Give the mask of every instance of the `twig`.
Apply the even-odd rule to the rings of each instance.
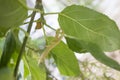
[[[24,22],[23,25],[31,23],[29,21],[28,22]],[[35,20],[32,22],[40,22],[40,20]]]
[[[55,29],[49,25],[45,23],[43,24],[45,25],[49,28],[55,31],[57,30]]]
[[[25,36],[24,41],[23,39],[23,43],[18,56],[16,65],[14,71],[14,77],[16,78],[18,72],[18,68],[20,63],[20,61],[22,57],[23,53],[25,49],[26,44],[27,42],[28,36]],[[37,11],[33,11],[30,22],[28,26],[27,33],[30,34],[30,33],[34,19],[36,12]],[[39,5],[38,4],[37,2],[35,7]]]
[[[36,49],[31,47],[27,45],[26,46],[27,48],[34,51],[35,52],[40,52],[40,49]]]

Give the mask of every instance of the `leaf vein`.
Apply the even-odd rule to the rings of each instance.
[[[60,13],[60,15],[65,17],[75,22],[88,31],[98,35],[103,36],[106,38],[107,38],[107,36],[103,34],[98,33],[88,28],[73,18],[71,18],[71,17],[66,15],[62,13]]]

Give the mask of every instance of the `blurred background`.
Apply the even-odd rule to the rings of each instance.
[[[65,7],[75,4],[78,5],[82,5],[90,8],[100,12],[108,16],[115,21],[119,28],[120,28],[120,0],[43,0],[43,2],[44,8],[46,13],[51,13],[58,12],[62,11]],[[83,54],[77,54],[76,52],[76,56],[79,62],[81,70],[86,78],[86,80],[120,80],[120,72],[119,72],[108,67],[100,63],[93,58],[89,53]],[[51,73],[52,73],[52,77],[54,77],[54,79],[52,80],[81,80],[81,78],[79,76],[75,77],[69,77],[61,75],[59,73],[58,69],[54,66],[50,64],[47,64],[48,63],[46,60],[46,64],[47,66]],[[56,29],[60,27],[59,26],[57,19],[58,15],[47,15],[46,17],[45,15],[46,22],[51,26]],[[35,40],[43,37],[43,31],[41,30],[35,30],[36,23],[35,22],[32,28],[31,35],[31,39]],[[116,52],[106,53],[106,55],[107,55],[113,59],[120,63],[120,51],[114,51]],[[33,8],[35,4],[35,0],[27,0],[28,6],[32,8]],[[55,32],[52,30],[46,27],[45,28],[47,35],[54,35]],[[40,16],[41,15],[37,14],[36,18],[37,20]],[[25,29],[23,25],[22,27]],[[31,13],[30,11],[29,14]]]

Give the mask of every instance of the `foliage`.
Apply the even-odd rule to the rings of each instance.
[[[13,80],[14,78],[13,77],[12,72],[9,68],[3,67],[5,68],[1,68],[0,73],[0,79],[3,80]],[[7,76],[7,77],[6,78],[6,76]]]
[[[50,75],[52,75],[49,70],[50,69],[47,69],[45,60],[50,60],[51,58],[55,60],[54,61],[61,74],[67,76],[79,76],[84,80],[84,75],[81,70],[81,68],[80,68],[74,52],[81,53],[79,54],[83,53],[90,52],[91,54],[94,58],[107,66],[119,71],[120,71],[120,64],[114,60],[106,56],[104,52],[108,52],[118,50],[120,49],[120,42],[119,44],[120,38],[120,32],[115,22],[103,14],[83,6],[77,5],[67,6],[65,9],[58,13],[58,20],[60,27],[60,29],[55,29],[47,24],[45,19],[44,18],[45,15],[55,14],[57,13],[45,13],[43,7],[44,7],[42,4],[42,0],[36,0],[36,4],[34,9],[28,8],[25,0],[10,0],[9,2],[6,0],[1,0],[0,3],[0,36],[2,40],[3,36],[5,39],[4,46],[3,48],[2,44],[0,40],[0,49],[2,53],[0,59],[0,76],[1,80],[8,80],[7,76],[6,75],[10,77],[9,80],[13,80],[13,76],[15,80],[20,78],[30,80],[47,80],[51,79]],[[36,40],[35,42],[31,40],[29,36],[33,22],[35,22],[38,24],[36,29],[43,29],[44,33],[44,37],[45,38]],[[56,32],[56,35],[52,38],[47,35],[46,36],[44,25],[45,25]],[[28,18],[29,17],[31,17],[30,22],[27,22],[28,26],[27,32],[23,30],[19,27],[24,24],[24,20]],[[24,32],[25,36],[21,45],[20,38],[19,36],[18,38],[19,32],[21,30]],[[36,13],[38,13],[42,16],[37,20],[34,20]],[[22,73],[18,73],[22,71],[18,68],[21,67],[24,66],[24,72]],[[27,15],[28,10],[32,10],[34,12],[30,15]],[[62,41],[62,38],[65,38],[66,42]],[[45,49],[40,49],[41,44],[44,48]],[[39,45],[39,42],[43,42],[41,43]],[[23,63],[23,65],[19,65],[21,64]],[[19,76],[22,75],[21,77]]]
[[[27,9],[26,9],[22,6],[21,5],[18,1],[19,0],[11,0],[9,3],[8,0],[0,0],[0,11],[1,9],[0,14],[0,28],[1,26],[0,31],[0,36],[4,36],[5,34],[10,28],[19,26],[23,21],[25,18],[26,20],[27,14]],[[25,0],[21,0],[24,1],[25,3]]]
[[[55,62],[57,66],[60,71],[61,74],[71,76],[75,75],[79,75],[80,73],[78,63],[76,58],[74,54],[66,45],[66,44],[61,41],[55,48],[51,50],[51,53],[53,57],[55,60]],[[67,55],[67,59],[66,57]]]

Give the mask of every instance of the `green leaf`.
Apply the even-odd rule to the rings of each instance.
[[[21,47],[21,43],[18,36],[19,32],[20,31],[16,29],[11,31],[13,37],[15,41],[14,44],[15,44],[15,48],[13,45],[14,50],[15,50],[12,54],[11,58],[9,58],[13,61],[11,63],[11,60],[8,64],[9,67],[14,68],[16,64],[18,56],[18,54],[20,51]]]
[[[99,46],[102,50],[107,51],[111,51],[115,50],[120,49],[120,32],[117,26],[114,21],[113,21],[106,16],[100,13],[85,7],[77,5],[74,5],[70,6],[66,8],[59,14],[59,18],[58,18],[60,26],[66,35],[75,39],[78,39],[79,42],[80,44],[81,42],[79,40],[83,40],[82,41],[91,43],[91,42]]]
[[[71,76],[75,76],[80,74],[79,65],[77,60],[74,54],[66,45],[66,44],[61,41],[56,47],[51,50],[52,55],[55,60],[55,62],[61,74]]]
[[[27,63],[29,67],[30,72],[32,77],[32,80],[46,80],[46,73],[45,66],[42,64],[38,65],[37,61],[34,59],[30,57],[27,57]]]
[[[14,36],[16,43],[16,52],[18,52],[19,54],[22,44],[18,36],[20,30],[16,29],[14,30],[13,31]]]
[[[3,68],[1,69],[0,70],[0,80],[14,80],[13,75],[10,69],[8,68]]]
[[[8,0],[10,1],[6,0],[0,0],[0,36],[4,36],[7,30],[8,32],[8,29],[11,29],[9,28],[18,26],[26,19],[27,15],[27,9],[26,9],[20,4],[18,0]],[[27,0],[23,0],[25,2],[23,3],[27,3],[25,1]]]
[[[6,38],[0,38],[0,50],[2,50],[4,45],[5,39]]]
[[[100,47],[92,43],[90,43],[87,48],[88,50],[89,51],[90,51],[93,56],[99,61],[110,67],[119,71],[120,71],[120,64],[114,60],[105,55],[105,54],[100,48]]]
[[[67,42],[68,47],[73,51],[79,53],[83,53],[87,52],[86,48],[84,48],[84,47],[80,42],[80,40],[77,40],[69,37],[65,37],[65,38]]]
[[[30,73],[29,67],[26,59],[24,58],[26,57],[23,57],[24,65],[24,79],[28,77]]]
[[[91,53],[95,58],[104,64],[108,66],[117,70],[120,70],[120,65],[115,61],[108,57],[104,54],[104,51],[113,51],[119,49],[120,49],[120,32],[117,26],[114,21],[110,19],[106,16],[100,13],[90,9],[82,6],[73,5],[66,8],[59,14],[59,19],[58,17],[59,23],[62,29],[66,35],[66,37],[68,37],[67,41],[68,45],[73,51],[80,52],[82,52],[78,50],[80,49],[80,50],[84,49]],[[77,44],[79,45],[78,48],[74,49],[73,46],[77,45]]]
[[[12,31],[7,34],[4,46],[1,58],[0,63],[0,68],[3,67],[7,66],[8,62],[9,62],[12,55],[15,51],[16,45],[16,43],[14,35]]]
[[[2,53],[3,47],[4,46],[5,38],[0,38],[0,57]],[[1,58],[1,57],[0,58]]]

